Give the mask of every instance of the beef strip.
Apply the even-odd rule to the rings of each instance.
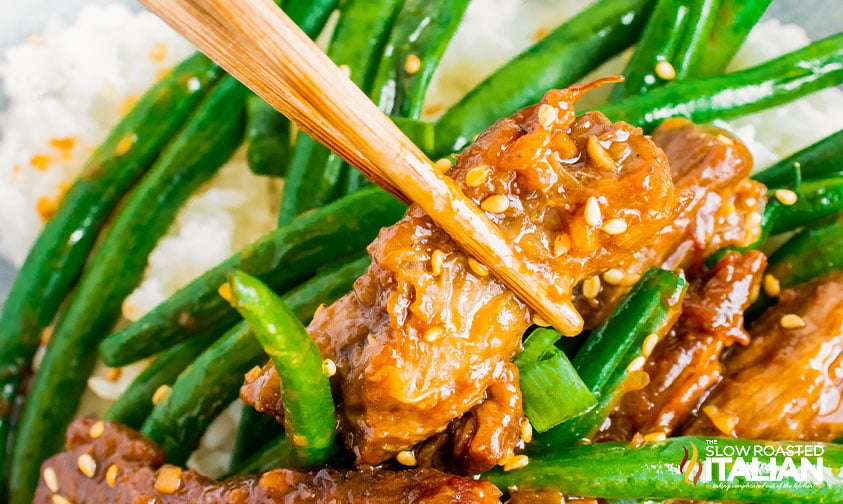
[[[376,464],[440,432],[484,401],[490,386],[499,382],[504,365],[519,351],[522,334],[533,321],[532,311],[487,270],[470,258],[418,208],[412,205],[401,221],[383,230],[369,248],[373,262],[367,273],[356,282],[353,291],[329,307],[318,311],[308,329],[325,357],[335,360],[338,369],[333,381],[341,407],[342,433],[358,464]],[[611,123],[600,113],[587,113],[575,119],[573,105],[587,86],[547,92],[541,103],[497,122],[466,149],[446,175],[479,205],[493,195],[505,195],[507,204],[487,213],[533,270],[543,275],[562,299],[570,301],[573,288],[580,280],[603,272],[637,249],[675,216],[678,208],[669,168],[663,154],[641,130],[624,123]],[[241,390],[241,397],[260,410],[282,417],[277,375],[270,365],[251,375]],[[472,443],[477,446],[492,446],[497,438],[511,444],[514,436],[477,428]],[[615,234],[603,231],[599,224],[610,220],[626,230]],[[474,420],[484,424],[482,408],[477,408]],[[514,446],[502,446],[498,453],[507,453]]]
[[[744,329],[743,313],[758,290],[766,262],[764,255],[755,250],[742,255],[733,252],[727,255],[701,279],[692,282],[682,304],[682,314],[668,335],[657,344],[643,368],[651,380],[643,389],[627,392],[595,439],[599,441],[630,440],[636,434],[662,433],[669,435],[678,427],[689,420],[708,392],[721,378],[721,352],[736,342],[745,345],[749,342],[749,336]]]
[[[724,360],[724,379],[703,404],[703,411],[685,432],[695,434],[729,435],[750,439],[831,441],[843,434],[843,305],[843,273],[836,273],[793,288],[783,290],[778,304],[769,310],[750,328],[751,342],[747,347],[734,349]],[[782,316],[795,313],[805,322],[804,328],[782,328]]]
[[[722,248],[732,246],[745,246],[757,240],[760,235],[761,214],[766,203],[766,186],[748,179],[752,165],[752,158],[745,146],[726,132],[715,128],[700,128],[683,119],[670,119],[661,124],[653,133],[654,142],[663,149],[669,161],[676,189],[683,207],[679,215],[661,230],[628,260],[616,268],[623,274],[615,281],[605,275],[601,293],[594,299],[578,296],[576,306],[585,318],[587,327],[596,327],[607,317],[619,299],[642,273],[654,265],[671,270],[701,267],[703,258]]]
[[[222,482],[217,482],[191,471],[164,464],[164,453],[151,441],[126,426],[80,417],[68,429],[66,451],[52,457],[44,462],[33,504],[51,504],[68,501],[77,504],[134,504],[154,502],[158,504],[188,503],[192,504],[331,503],[351,503],[390,504],[395,502],[440,504],[451,503],[498,503],[502,492],[490,483],[443,473],[432,468],[397,471],[367,468],[353,471],[326,469],[305,472],[287,469],[275,469],[263,474],[238,477]]]

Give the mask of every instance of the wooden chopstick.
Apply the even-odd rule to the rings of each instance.
[[[292,120],[303,130],[341,156],[380,186],[404,200],[416,203],[465,250],[495,272],[501,280],[542,317],[563,333],[573,336],[582,330],[582,319],[566,294],[560,293],[542,277],[531,270],[520,256],[514,253],[500,231],[474,202],[467,198],[452,180],[435,173],[432,163],[300,29],[270,0],[140,0],[144,5],[164,19],[231,74]]]

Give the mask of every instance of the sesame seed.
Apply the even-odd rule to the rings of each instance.
[[[646,442],[643,435],[639,432],[636,432],[630,441],[630,446],[634,448],[640,447],[644,445]]]
[[[67,498],[63,496],[58,494],[55,494],[51,496],[51,500],[53,504],[72,504],[72,502]]]
[[[764,275],[763,283],[763,287],[766,294],[771,297],[777,297],[780,295],[781,289],[780,281],[773,275],[768,273]]]
[[[666,61],[659,61],[655,66],[655,72],[658,77],[664,80],[673,80],[676,76],[676,72],[674,68],[670,62]]]
[[[552,324],[542,317],[537,313],[532,315],[532,323],[540,327],[548,327]]]
[[[418,56],[414,54],[410,54],[405,60],[404,65],[405,71],[409,74],[415,74],[420,70],[422,62]]]
[[[782,328],[789,329],[801,328],[806,326],[805,321],[799,316],[795,314],[787,314],[782,316],[780,320],[780,325]]]
[[[77,466],[80,472],[84,475],[89,478],[94,478],[96,471],[96,462],[90,454],[84,453],[77,458]]]
[[[178,491],[181,486],[182,469],[176,466],[166,465],[159,470],[154,486],[155,490],[163,494],[171,495]]]
[[[117,465],[112,464],[106,471],[106,482],[108,486],[112,488],[115,486],[118,473],[119,470]]]
[[[485,211],[491,213],[503,213],[509,208],[509,201],[506,195],[494,195],[487,198],[481,202],[480,207]]]
[[[329,378],[335,375],[337,371],[337,367],[335,362],[331,359],[323,359],[323,371]]]
[[[40,334],[40,343],[42,346],[46,346],[50,340],[53,332],[53,326],[48,326],[43,329]]]
[[[229,284],[227,282],[220,285],[218,289],[218,294],[226,301],[230,303],[232,302],[233,296],[232,290]]]
[[[617,268],[612,268],[603,273],[602,277],[605,282],[610,285],[621,285],[625,279],[625,275],[623,271]]]
[[[472,258],[468,258],[467,262],[470,268],[476,275],[481,276],[485,276],[489,274],[489,268],[484,265],[478,261]]]
[[[350,78],[351,74],[351,70],[349,66],[345,64],[338,65],[338,69],[348,78]]]
[[[51,492],[55,493],[59,491],[59,486],[57,476],[53,468],[51,467],[46,467],[43,472],[43,479],[47,487]]]
[[[309,444],[307,436],[300,434],[293,434],[291,438],[291,442],[298,447],[305,447]]]
[[[584,297],[588,299],[595,299],[599,295],[601,288],[601,281],[599,276],[595,275],[590,277],[583,281],[582,288],[582,292]]]
[[[721,134],[717,134],[716,138],[720,142],[730,146],[734,145],[734,141],[729,137],[725,135]]]
[[[644,440],[647,442],[651,442],[662,441],[666,440],[667,436],[664,432],[652,432],[644,435]]]
[[[798,196],[794,191],[787,189],[777,189],[774,193],[777,200],[781,203],[788,206],[795,204],[797,202]]]
[[[618,218],[613,218],[605,221],[601,229],[608,234],[613,235],[618,235],[623,233],[627,231],[628,226],[626,222],[622,219]]]
[[[104,422],[100,420],[94,423],[91,427],[89,431],[89,435],[92,439],[96,439],[102,436],[104,432],[105,428]]]
[[[122,369],[118,367],[119,368],[109,368],[106,372],[105,377],[107,381],[111,382],[115,382],[119,380],[122,375]]]
[[[507,472],[525,467],[529,464],[529,460],[528,456],[524,455],[515,455],[508,460],[503,466],[503,471]]]
[[[442,175],[446,173],[450,170],[452,166],[452,161],[448,158],[441,158],[434,163],[434,172],[440,175]]]
[[[601,227],[603,222],[601,210],[597,198],[591,195],[587,200],[585,206],[585,220],[587,225],[594,227]]]
[[[565,233],[560,233],[555,236],[553,246],[553,253],[554,257],[559,257],[565,254],[570,250],[571,246],[571,240],[569,235]]]
[[[538,109],[537,115],[539,124],[543,129],[549,129],[553,126],[557,119],[557,113],[556,108],[548,104],[542,104]]]
[[[532,439],[533,435],[533,429],[529,419],[523,417],[520,423],[521,431],[521,439],[526,443],[530,443]]]
[[[757,284],[752,284],[750,294],[750,301],[751,303],[755,303],[758,299],[759,298],[761,289],[761,285]]]
[[[411,450],[402,450],[396,455],[396,459],[399,463],[403,465],[412,467],[417,465],[417,459],[415,453]]]
[[[166,398],[169,394],[170,390],[169,386],[165,384],[158,387],[153,395],[152,400],[153,405],[156,405]]]
[[[646,357],[642,355],[632,360],[626,368],[627,372],[641,371],[646,361]]]
[[[466,185],[470,187],[477,187],[484,183],[488,178],[490,174],[490,169],[488,165],[482,164],[472,168],[466,173],[465,180]]]
[[[132,147],[137,139],[136,135],[128,135],[120,139],[115,149],[115,155],[121,156],[129,151]]]
[[[260,366],[256,365],[246,373],[245,378],[247,382],[253,382],[259,378],[262,374],[262,370]]]
[[[424,332],[423,337],[424,340],[430,343],[434,342],[440,338],[441,338],[444,333],[443,327],[435,326],[431,326]]]
[[[616,163],[610,154],[599,142],[596,136],[593,135],[588,138],[586,150],[589,156],[597,165],[606,170],[614,171],[617,167]]]
[[[442,274],[443,269],[444,257],[444,252],[438,249],[437,249],[432,252],[431,257],[431,271],[434,276],[438,276]]]
[[[645,357],[649,357],[652,353],[656,346],[659,341],[659,336],[654,333],[650,333],[645,339],[642,345],[642,355]]]

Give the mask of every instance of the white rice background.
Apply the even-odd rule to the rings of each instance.
[[[19,267],[48,216],[83,165],[86,158],[133,103],[158,77],[193,50],[188,43],[148,12],[133,13],[122,5],[85,7],[71,25],[53,19],[41,33],[6,51],[0,63],[0,78],[10,102],[0,121],[0,255]],[[241,149],[210,182],[191,198],[151,256],[141,285],[123,302],[123,316],[128,321],[136,320],[192,279],[273,228],[281,184],[249,173]],[[434,118],[496,68],[588,3],[581,0],[474,0],[446,53],[426,99],[426,118]],[[737,133],[749,146],[761,168],[843,127],[843,93],[832,88],[792,104],[722,124]],[[808,44],[808,38],[801,28],[772,21],[758,25],[730,67],[744,68]],[[226,471],[241,405],[238,400],[211,426],[189,464],[214,477]],[[147,364],[143,362],[115,372],[100,365],[88,384],[91,390],[79,411],[84,414],[101,412]],[[622,56],[605,65],[595,74],[618,72],[623,66]]]

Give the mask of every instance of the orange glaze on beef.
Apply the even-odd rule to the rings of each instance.
[[[66,451],[56,455],[44,462],[33,504],[53,504],[64,502],[79,504],[173,504],[177,503],[206,504],[344,503],[391,504],[397,502],[416,504],[438,504],[455,503],[490,504],[499,502],[500,491],[490,483],[444,473],[431,468],[396,471],[366,468],[351,471],[328,469],[301,471],[289,469],[275,469],[262,474],[237,477],[219,483],[192,471],[164,464],[164,455],[154,443],[131,429],[114,423],[102,422],[101,431],[94,427],[97,421],[90,418],[81,418],[74,421],[68,429]],[[79,467],[94,468],[90,475],[83,474]],[[88,463],[80,464],[80,457],[90,457]]]
[[[843,320],[843,271],[782,291],[778,305],[769,310],[750,328],[751,342],[747,347],[734,349],[724,360],[723,371],[724,379],[703,404],[703,410],[685,432],[692,434],[730,435],[748,439],[832,441],[843,433]],[[796,313],[806,324],[800,328],[783,328],[781,322],[782,316]]]
[[[485,425],[483,403],[492,384],[504,382],[509,361],[519,351],[522,334],[534,320],[530,309],[489,272],[473,264],[462,250],[418,208],[411,205],[402,221],[384,229],[369,248],[373,261],[369,271],[357,281],[352,292],[316,314],[308,329],[325,357],[335,360],[338,371],[332,380],[341,409],[342,433],[359,464],[376,464],[443,431],[454,421],[473,409],[476,425]],[[512,247],[566,297],[580,280],[603,272],[631,254],[674,217],[678,208],[666,156],[640,130],[623,123],[612,124],[598,112],[574,118],[574,103],[587,86],[548,92],[542,102],[496,123],[463,152],[447,174],[481,207],[509,239]],[[262,411],[281,416],[277,373],[268,365],[261,376],[250,376],[241,390],[241,397]],[[471,438],[475,446],[490,446],[501,440],[495,452],[504,456],[513,450],[520,422],[514,421],[499,426],[506,432],[478,429]],[[602,229],[602,223],[622,221],[624,231],[615,235]],[[518,421],[522,415],[519,397],[513,416]]]

